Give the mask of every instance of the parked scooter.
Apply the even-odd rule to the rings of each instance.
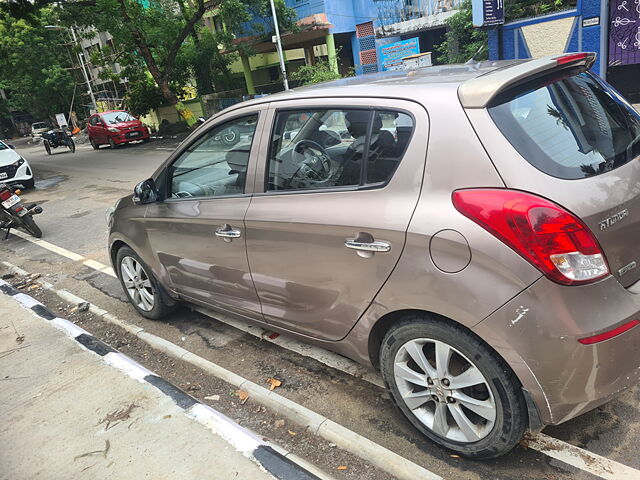
[[[5,240],[9,237],[9,233],[12,228],[22,227],[29,233],[36,238],[41,238],[42,232],[33,219],[33,215],[42,213],[42,208],[34,203],[29,205],[23,205],[19,196],[21,192],[19,189],[14,189],[7,184],[0,183],[0,229],[6,229]]]

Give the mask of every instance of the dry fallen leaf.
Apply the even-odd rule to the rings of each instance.
[[[288,429],[288,433],[293,436],[297,435],[297,433],[293,431],[289,430]]]
[[[346,466],[339,466],[335,469],[340,470],[346,470],[349,468]]]
[[[459,455],[451,454],[450,457],[453,458],[460,458],[460,457]]]
[[[274,378],[268,378],[266,382],[270,384],[269,389],[271,391],[272,391],[276,388],[282,385],[282,383],[281,381]]]
[[[242,405],[246,402],[249,397],[249,393],[243,390],[236,390],[236,392],[235,392],[239,398]]]

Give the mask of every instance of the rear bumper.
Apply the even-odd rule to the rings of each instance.
[[[620,335],[600,343],[589,345],[579,344],[578,339],[605,332],[634,319],[640,319],[640,282],[629,289],[623,288],[615,278],[609,277],[595,284],[576,287],[560,286],[543,277],[478,325],[473,330],[495,348],[512,367],[525,388],[530,392],[545,424],[559,424],[599,406],[640,381],[640,325]]]

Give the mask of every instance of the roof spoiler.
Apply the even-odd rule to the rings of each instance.
[[[485,108],[494,97],[506,89],[527,80],[536,75],[569,67],[582,67],[586,70],[592,66],[596,59],[596,54],[592,52],[583,52],[549,56],[532,60],[493,71],[489,73],[469,80],[461,84],[458,90],[458,95],[463,108]]]

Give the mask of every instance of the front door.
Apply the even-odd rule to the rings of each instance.
[[[195,139],[179,153],[167,169],[166,200],[149,206],[145,219],[150,243],[160,262],[167,271],[174,290],[189,300],[238,313],[262,320],[259,301],[249,272],[246,254],[244,216],[251,200],[251,188],[246,187],[248,178],[252,187],[256,152],[262,120],[258,118],[265,112],[254,108],[251,112],[229,114]]]
[[[266,322],[318,338],[336,340],[344,337],[370,304],[393,270],[403,249],[406,230],[420,193],[426,156],[428,121],[426,111],[415,103],[384,99],[342,99],[337,106],[334,100],[318,99],[274,103],[269,113],[274,125],[270,138],[263,137],[254,196],[245,218],[249,263]]]

